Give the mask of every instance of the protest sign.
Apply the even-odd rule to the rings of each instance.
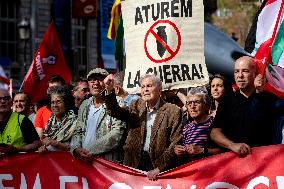
[[[144,74],[154,74],[158,76],[163,83],[163,89],[172,89],[192,87],[203,85],[208,83],[208,72],[205,64],[204,51],[204,11],[203,2],[198,0],[182,0],[178,1],[172,0],[145,0],[141,1],[131,0],[121,1],[122,5],[122,14],[124,22],[126,58],[126,67],[124,83],[124,87],[128,92],[133,93],[138,92],[139,80]]]

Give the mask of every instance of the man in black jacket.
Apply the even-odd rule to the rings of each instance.
[[[232,151],[240,155],[246,155],[252,152],[250,147],[268,145],[273,143],[272,141],[275,130],[275,112],[274,108],[276,97],[263,91],[264,83],[264,79],[261,74],[257,75],[257,66],[252,57],[244,56],[236,60],[234,71],[235,80],[238,87],[238,92],[227,94],[219,105],[215,118],[212,124],[211,139],[219,145]]]

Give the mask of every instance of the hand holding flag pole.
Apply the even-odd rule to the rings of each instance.
[[[282,99],[284,99],[284,34],[284,0],[268,0],[263,2],[263,4],[253,24],[246,42],[246,47],[250,52],[250,49],[255,49],[251,52],[254,57],[256,63],[258,67],[258,72],[265,77],[266,82],[264,85],[264,90],[268,92],[272,93]],[[250,44],[254,44],[254,47],[250,46]]]

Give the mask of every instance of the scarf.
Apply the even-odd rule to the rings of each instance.
[[[68,111],[64,116],[61,122],[56,121],[55,115],[53,114],[52,114],[47,123],[46,128],[44,132],[44,136],[45,136],[58,141],[61,142],[69,142],[73,134],[76,127],[76,122],[77,116],[72,112],[74,111]]]

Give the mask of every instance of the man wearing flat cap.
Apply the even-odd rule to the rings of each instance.
[[[102,99],[101,94],[105,87],[103,81],[109,73],[105,69],[97,68],[90,71],[87,76],[88,83],[90,91],[92,97],[83,101],[79,109],[77,123],[77,127],[75,132],[72,138],[71,145],[71,151],[74,156],[79,159],[86,162],[92,162],[93,158],[97,155],[102,157],[108,160],[120,163],[122,160],[122,147],[124,133],[126,129],[126,123],[112,117],[106,113],[105,106]]]

